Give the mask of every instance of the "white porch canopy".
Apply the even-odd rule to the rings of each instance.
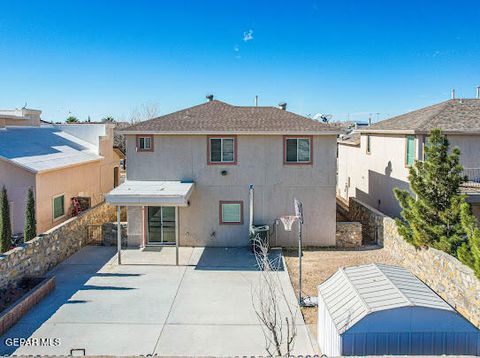
[[[106,202],[113,205],[120,206],[179,206],[184,207],[188,206],[188,200],[194,188],[194,183],[190,182],[172,181],[138,181],[128,180],[116,188],[106,195]]]
[[[178,239],[179,232],[178,223],[178,207],[185,207],[189,205],[188,201],[194,187],[194,182],[170,181],[125,181],[125,182],[106,195],[105,199],[107,203],[117,206],[117,246],[118,264],[121,265],[121,237],[120,206],[175,206],[175,226],[176,266],[179,262]]]

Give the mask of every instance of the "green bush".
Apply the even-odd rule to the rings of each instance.
[[[6,187],[4,185],[0,194],[0,252],[3,253],[7,251],[11,248],[12,233],[10,215],[9,204]]]
[[[29,188],[27,195],[27,200],[25,214],[24,237],[24,241],[29,241],[33,239],[36,235],[36,225],[35,208],[35,204],[33,192],[32,188]]]

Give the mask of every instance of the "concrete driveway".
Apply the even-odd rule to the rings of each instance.
[[[264,337],[252,305],[252,288],[258,281],[259,275],[253,255],[245,248],[180,248],[180,266],[167,265],[174,262],[174,248],[167,248],[153,252],[141,252],[137,250],[124,251],[122,267],[117,265],[114,249],[106,247],[86,247],[57,267],[52,273],[56,276],[57,288],[26,315],[23,319],[0,339],[0,354],[45,355],[68,355],[72,349],[85,349],[86,355],[140,355],[153,354],[162,355],[205,356],[266,355]],[[298,314],[295,354],[315,354],[307,329],[300,314]],[[11,347],[6,345],[7,338],[29,338],[59,338],[59,345]],[[295,305],[295,297],[286,271],[280,271],[280,279],[290,301]]]

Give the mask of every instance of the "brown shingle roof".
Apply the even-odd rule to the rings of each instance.
[[[128,133],[136,132],[171,133],[255,133],[301,133],[324,132],[335,134],[339,132],[336,126],[318,122],[309,118],[292,113],[278,108],[272,107],[234,106],[217,100],[213,100],[196,106],[138,123],[123,130]]]
[[[445,132],[480,132],[480,99],[452,99],[447,101],[394,117],[377,123],[367,128],[361,130],[361,132],[388,131],[411,131],[425,133],[435,128],[439,128]]]

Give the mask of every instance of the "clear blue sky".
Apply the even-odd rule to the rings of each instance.
[[[380,119],[447,99],[451,88],[456,88],[458,97],[473,97],[476,86],[480,84],[480,1],[474,1],[234,1],[227,0],[179,1],[4,1],[0,1],[0,108],[21,107],[26,101],[30,108],[42,109],[45,120],[64,120],[69,112],[82,119],[96,120],[108,115],[127,120],[132,110],[143,103],[157,103],[162,114],[203,102],[206,93],[214,93],[217,98],[233,104],[252,105],[255,95],[259,95],[261,105],[275,105],[281,101],[288,101],[288,109],[301,114],[332,113],[336,120],[346,119],[349,112],[354,119],[366,119],[369,112]]]

